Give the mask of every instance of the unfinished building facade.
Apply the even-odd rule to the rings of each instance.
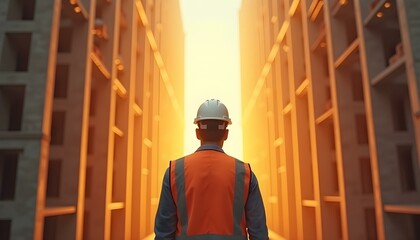
[[[260,1],[244,0],[240,9],[241,69],[243,105],[244,154],[259,177],[267,212],[268,224],[273,236],[286,239],[420,239],[420,101],[419,97],[420,89],[420,26],[418,20],[420,5],[417,0],[264,0]]]
[[[0,240],[25,239],[142,239],[153,232],[153,218],[157,206],[161,179],[169,161],[183,155],[183,88],[184,36],[178,0],[57,0],[53,1],[33,0],[0,0]]]

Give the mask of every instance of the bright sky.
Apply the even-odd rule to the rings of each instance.
[[[192,124],[201,103],[208,99],[214,98],[222,101],[227,107],[233,124],[229,126],[229,137],[224,146],[224,150],[228,154],[241,159],[243,155],[242,148],[241,96],[240,77],[239,34],[239,21],[238,16],[241,0],[180,0],[185,36],[185,117],[186,121],[185,126],[185,154],[188,154],[196,150],[199,145],[199,140],[196,139],[195,132],[196,125]]]

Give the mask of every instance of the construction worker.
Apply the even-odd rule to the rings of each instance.
[[[164,175],[160,200],[155,221],[155,240],[169,239],[218,240],[244,240],[248,239],[255,240],[268,240],[268,233],[264,206],[256,177],[251,170],[250,165],[236,159],[224,153],[222,146],[228,135],[227,125],[232,123],[227,109],[223,103],[218,100],[212,99],[204,102],[199,108],[194,123],[198,125],[195,136],[201,141],[201,146],[192,154],[171,162]]]

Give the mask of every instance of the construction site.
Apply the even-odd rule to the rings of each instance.
[[[185,37],[179,0],[0,0],[0,240],[145,240],[154,238],[154,223],[164,174],[170,161],[184,155],[184,125],[193,121],[185,118],[184,63]],[[238,15],[239,23],[240,69],[243,139],[243,161],[250,163],[259,183],[265,207],[270,239],[311,240],[420,240],[420,44],[420,2],[416,0],[242,0]]]

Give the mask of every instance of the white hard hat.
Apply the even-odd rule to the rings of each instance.
[[[226,107],[223,103],[218,100],[214,99],[210,99],[201,104],[197,112],[197,116],[194,120],[194,124],[197,124],[199,121],[204,120],[221,120],[227,122],[228,124],[232,124],[228,111]]]

